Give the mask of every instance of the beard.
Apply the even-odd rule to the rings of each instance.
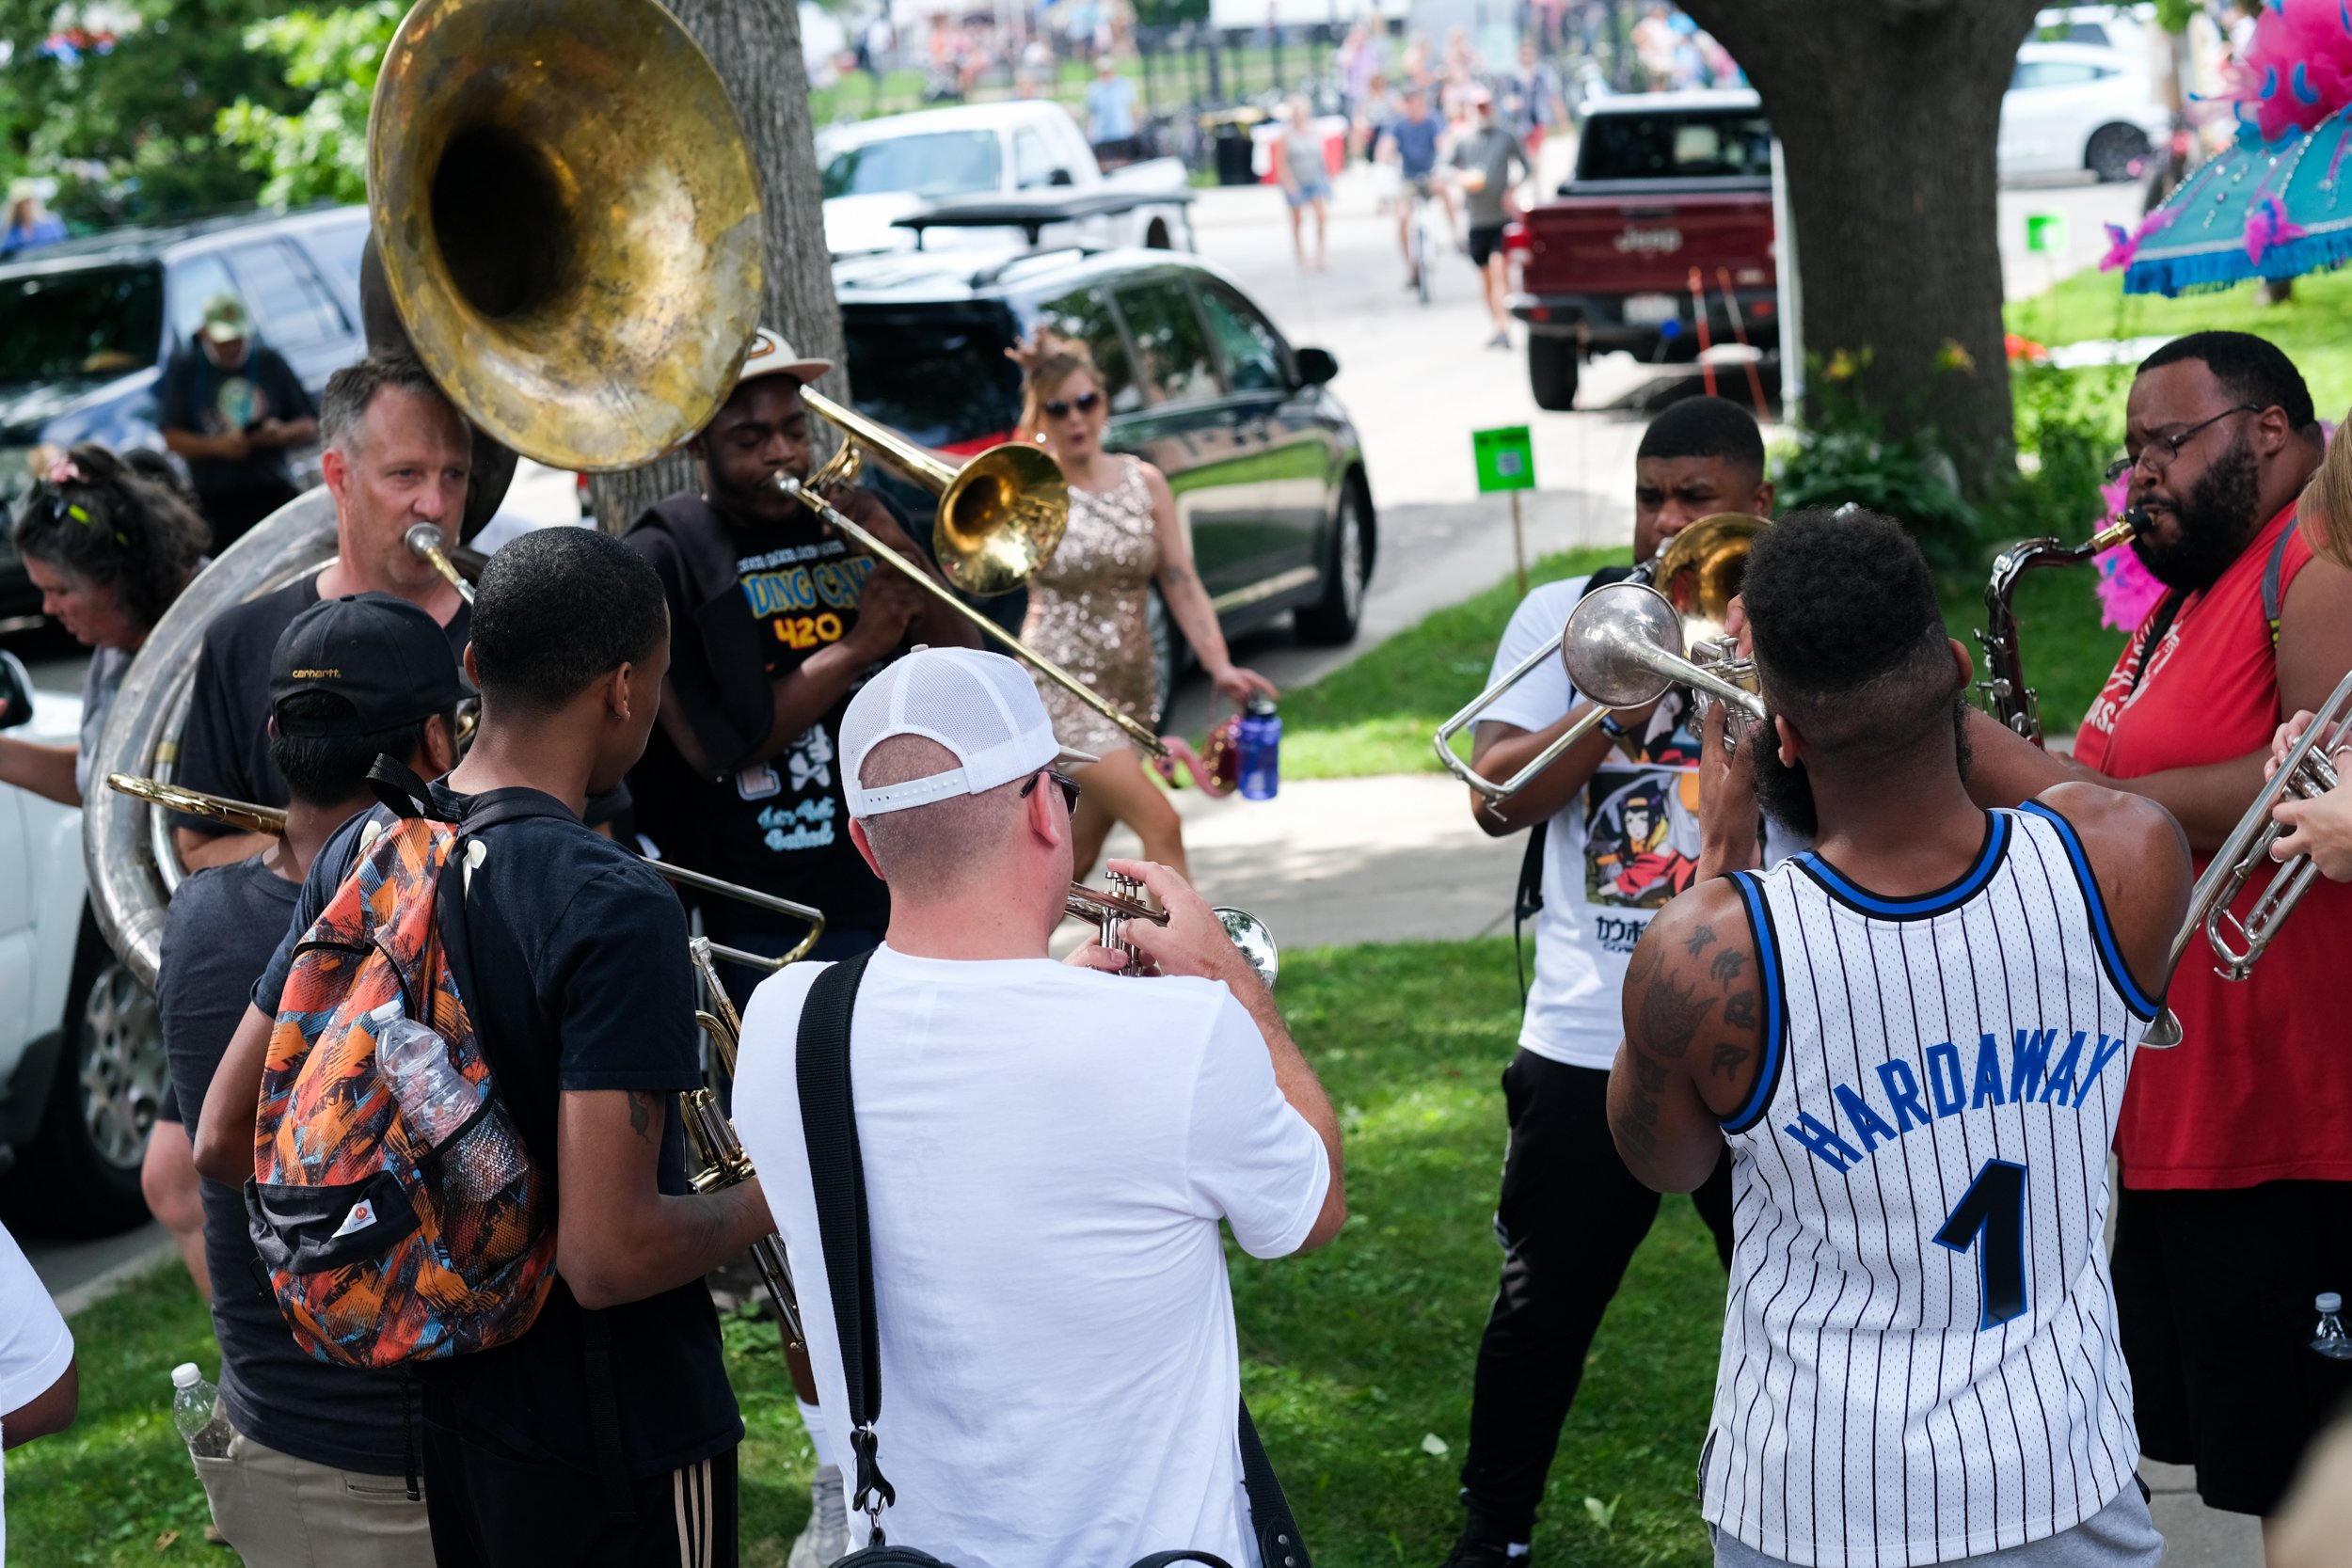
[[[1759,804],[1770,818],[1809,844],[1820,835],[1818,810],[1804,765],[1784,762],[1770,725],[1760,725],[1756,742],[1748,747]],[[1952,699],[1951,712],[1957,769],[1964,783],[1970,770],[1971,752],[1967,733],[1972,709],[1965,698],[1956,693]]]
[[[2171,589],[2191,593],[2210,587],[2236,561],[2260,526],[2260,473],[2254,454],[2242,435],[2173,505],[2179,538],[2162,546],[2146,538],[2134,539],[2132,548],[2152,575]]]

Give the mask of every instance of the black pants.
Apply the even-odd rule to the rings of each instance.
[[[439,1568],[513,1568],[532,1563],[569,1568],[738,1568],[738,1451],[732,1448],[693,1465],[633,1482],[635,1514],[629,1519],[612,1518],[596,1476],[564,1467],[531,1464],[470,1441],[452,1429],[428,1419],[423,1434],[423,1475],[434,1555]]]
[[[200,509],[214,534],[210,553],[217,556],[257,524],[292,500],[300,493],[291,485],[285,485],[200,497]]]
[[[1511,1130],[1495,1224],[1505,1255],[1498,1292],[1483,1337],[1476,1368],[1469,1447],[1461,1476],[1464,1502],[1485,1530],[1518,1543],[1529,1539],[1562,1429],[1578,1389],[1589,1346],[1632,1256],[1656,1218],[1661,1198],[1626,1169],[1605,1119],[1608,1072],[1559,1064],[1521,1049],[1502,1076]],[[1692,1197],[1727,1269],[1733,1242],[1728,1156]]]

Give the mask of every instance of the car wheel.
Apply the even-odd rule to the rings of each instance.
[[[57,1064],[40,1131],[11,1177],[12,1196],[37,1195],[27,1206],[44,1227],[64,1234],[97,1236],[126,1230],[148,1217],[140,1184],[140,1166],[168,1076],[153,995],[110,955],[93,927],[86,927],[64,1022],[68,1053]]]
[[[1581,372],[1573,339],[1530,333],[1527,344],[1528,365],[1532,393],[1539,408],[1549,411],[1572,411]]]
[[[1147,590],[1147,629],[1151,648],[1160,712],[1164,716],[1173,705],[1174,688],[1179,672],[1180,652],[1175,629],[1157,583],[1152,583]]]
[[[1333,530],[1333,542],[1321,600],[1297,611],[1295,624],[1301,641],[1311,644],[1337,645],[1353,641],[1360,622],[1370,567],[1371,546],[1359,481],[1351,477],[1342,487]]]
[[[2087,143],[2084,165],[2103,182],[2120,182],[2133,179],[2151,150],[2147,135],[2136,126],[2119,123],[2106,125],[2094,132]]]

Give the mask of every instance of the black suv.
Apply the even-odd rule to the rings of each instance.
[[[162,446],[155,424],[157,384],[172,351],[189,341],[210,298],[228,292],[241,296],[253,315],[259,338],[283,356],[315,398],[332,371],[364,355],[357,279],[369,225],[366,208],[349,205],[287,216],[251,214],[166,228],[122,230],[33,250],[0,266],[0,504],[11,508],[32,483],[27,455],[35,446],[95,440],[119,448]],[[0,621],[39,611],[39,598],[0,528]]]
[[[1040,325],[1087,343],[1111,398],[1105,446],[1141,456],[1165,471],[1192,534],[1199,571],[1229,635],[1293,610],[1299,637],[1313,643],[1344,643],[1354,637],[1375,549],[1375,514],[1357,433],[1327,385],[1338,366],[1324,350],[1293,347],[1240,289],[1211,265],[1164,251],[1038,251],[987,260],[969,250],[889,254],[842,262],[834,270],[858,409],[935,450],[965,454],[1008,438],[1019,414],[1020,372],[1004,352]],[[1165,692],[1170,689],[1179,648],[1154,589],[1152,605]],[[1023,594],[986,602],[988,612],[1017,628]],[[930,498],[901,493],[918,517],[930,513]]]

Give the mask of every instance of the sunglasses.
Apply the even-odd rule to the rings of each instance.
[[[1057,398],[1041,404],[1042,412],[1049,418],[1058,420],[1067,417],[1073,409],[1082,414],[1091,413],[1102,402],[1101,391],[1089,391],[1073,400]]]
[[[1041,779],[1049,779],[1059,788],[1065,800],[1066,811],[1073,813],[1083,790],[1078,783],[1050,767],[1030,777],[1018,793],[1018,798],[1026,799],[1034,792]]]

